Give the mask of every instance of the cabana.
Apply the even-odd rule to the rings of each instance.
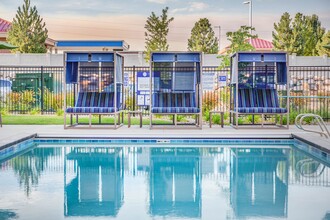
[[[177,123],[177,115],[195,115],[195,121],[189,124],[197,128],[202,128],[202,113],[201,109],[202,99],[201,72],[202,60],[201,53],[197,52],[155,52],[151,54],[150,67],[151,74],[150,81],[150,129],[155,125],[152,120],[154,115],[169,115],[173,116],[173,126],[181,125]],[[188,125],[188,123],[183,124]]]
[[[288,80],[289,82],[287,55],[285,52],[239,52],[231,55],[230,88],[230,98],[231,102],[230,107],[230,123],[236,128],[238,128],[238,118],[242,115],[252,115],[252,124],[255,124],[254,115],[261,115],[261,126],[264,127],[264,118],[267,117],[275,116],[274,123],[270,124],[283,127],[283,115],[287,115],[286,122],[286,127],[289,128],[289,87]],[[280,100],[278,93],[282,95]],[[280,116],[279,124],[277,116]]]
[[[80,127],[83,128],[87,126],[76,126],[79,125],[87,125],[89,129],[92,124],[92,115],[98,115],[99,117],[98,124],[101,124],[101,115],[110,115],[114,116],[114,129],[121,125],[121,118],[123,121],[123,97],[124,93],[123,84],[123,57],[115,52],[66,52],[64,55],[64,62],[65,66],[64,71],[65,76],[64,89],[64,110],[64,128]],[[77,117],[81,115],[89,116],[88,123],[81,123]],[[70,115],[70,124],[68,127],[66,121],[67,115]],[[73,115],[77,116],[74,124],[73,122]]]

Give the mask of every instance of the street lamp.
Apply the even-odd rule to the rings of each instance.
[[[250,33],[252,36],[252,0],[248,0],[250,1],[244,1],[243,4],[249,4],[249,25],[251,29],[250,28]]]
[[[219,28],[219,31],[218,34],[219,32],[218,37],[218,49],[220,52],[220,44],[221,30],[221,26],[220,25],[218,26],[214,26],[214,28]]]

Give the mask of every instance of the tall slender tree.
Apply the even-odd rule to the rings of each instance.
[[[305,45],[303,53],[304,56],[315,56],[319,55],[317,50],[316,47],[318,43],[322,40],[322,36],[324,35],[325,31],[325,29],[321,27],[321,23],[317,15],[313,14],[312,16],[306,16],[306,23],[307,23],[304,35],[305,39]]]
[[[218,53],[218,40],[215,36],[215,34],[209,21],[207,18],[201,18],[198,22],[197,21],[191,31],[191,36],[188,40],[188,50],[191,51],[199,51],[210,54],[214,54]]]
[[[295,16],[294,20],[292,23],[292,37],[290,41],[291,48],[290,46],[289,51],[290,54],[295,53],[298,55],[302,55],[304,50],[304,46],[305,40],[304,36],[305,30],[305,15],[304,17],[302,13],[297,13]]]
[[[276,30],[272,32],[273,39],[272,43],[273,43],[275,49],[278,50],[289,51],[291,46],[292,32],[291,21],[290,14],[286,12],[281,16],[280,22],[278,24],[274,23],[274,30]]]
[[[325,46],[330,45],[330,31],[327,31],[323,36],[321,40],[322,41],[319,41],[316,47],[317,50],[319,55],[328,55],[326,56],[330,57],[330,48],[325,48]]]
[[[48,31],[45,23],[38,13],[36,6],[31,7],[30,0],[24,0],[24,3],[22,7],[18,7],[17,13],[14,18],[8,33],[7,41],[12,44],[18,47],[18,48],[12,51],[18,51],[22,53],[43,53],[47,52],[46,45],[45,47],[45,42],[48,36]]]
[[[173,17],[169,18],[168,15],[168,7],[166,7],[166,8],[162,10],[162,15],[158,16],[153,12],[151,14],[147,19],[145,26],[146,31],[145,34],[145,57],[146,61],[150,61],[150,53],[153,51],[168,51],[169,46],[167,42],[167,37],[169,30],[169,25],[174,19]]]

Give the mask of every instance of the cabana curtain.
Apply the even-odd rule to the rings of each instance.
[[[123,75],[122,70],[123,58],[120,56],[116,55],[116,77],[117,83],[122,83],[123,81],[122,77]]]

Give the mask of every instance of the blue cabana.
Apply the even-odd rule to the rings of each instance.
[[[202,113],[201,108],[202,99],[201,76],[201,70],[202,62],[201,53],[197,52],[155,52],[151,54],[150,67],[151,74],[150,81],[150,129],[154,125],[152,121],[154,115],[169,115],[173,116],[173,124],[177,126],[177,115],[195,115],[196,117],[195,121],[192,125],[196,126],[197,128],[201,128]]]
[[[84,123],[79,123],[78,116],[81,115],[89,115],[89,120],[88,124],[91,128],[91,115],[99,115],[99,124],[101,124],[101,115],[114,115],[114,128],[121,124],[120,116],[123,119],[123,74],[123,57],[115,52],[66,52],[64,57],[65,71],[65,81],[64,85],[65,97],[65,104],[64,102],[65,112],[64,116],[66,120],[66,114],[70,115],[70,127],[72,127]],[[72,115],[76,115],[76,121],[74,125],[73,123]],[[67,128],[65,119],[64,127]],[[118,115],[118,123],[116,121]]]
[[[254,115],[261,115],[261,125],[264,126],[264,118],[275,116],[275,122],[271,124],[282,126],[283,124],[283,115],[287,116],[287,122],[286,127],[289,128],[289,101],[288,97],[289,91],[288,76],[288,69],[287,54],[284,52],[239,52],[231,55],[231,68],[230,77],[231,81],[230,86],[230,98],[231,102],[230,109],[230,121],[237,129],[238,125],[238,117],[241,115],[252,115],[252,124],[255,124],[254,119]],[[280,116],[279,125],[277,119],[276,115]],[[278,94],[281,93],[281,99]]]

